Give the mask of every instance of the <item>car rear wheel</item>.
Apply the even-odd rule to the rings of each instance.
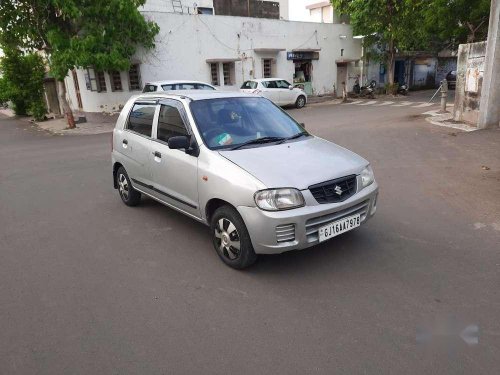
[[[118,170],[116,175],[118,188],[119,193],[122,200],[127,206],[135,206],[139,204],[141,197],[141,193],[137,191],[133,188],[127,173],[123,167],[120,167]]]
[[[250,266],[256,261],[257,257],[254,251],[248,231],[239,213],[233,208],[229,206],[223,206],[218,208],[212,216],[211,221],[211,231],[215,250],[224,263],[233,268],[238,269],[242,269]]]
[[[298,108],[299,109],[304,107],[306,103],[306,98],[302,95],[300,95],[297,99],[295,104],[296,108]]]

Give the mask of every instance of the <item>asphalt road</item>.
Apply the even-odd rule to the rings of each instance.
[[[110,164],[110,136],[51,136],[22,121],[0,118],[0,374],[319,374],[348,373],[421,374],[493,374],[500,369],[500,130],[464,133],[427,124],[419,114],[430,108],[320,104],[289,112],[311,132],[354,150],[371,161],[381,190],[377,215],[366,226],[308,250],[260,258],[257,264],[245,272],[229,269],[219,260],[211,246],[207,228],[149,199],[136,209],[124,206],[112,186]]]

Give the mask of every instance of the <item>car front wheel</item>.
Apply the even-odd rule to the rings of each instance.
[[[295,104],[296,108],[298,108],[299,109],[304,107],[306,103],[306,98],[302,95],[298,97]]]
[[[242,269],[250,266],[256,261],[257,257],[254,251],[248,231],[239,213],[233,208],[229,206],[222,206],[216,210],[211,219],[211,231],[215,250],[224,263],[233,268],[238,269]]]

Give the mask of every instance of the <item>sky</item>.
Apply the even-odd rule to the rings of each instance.
[[[293,21],[308,21],[309,11],[306,7],[308,5],[320,2],[320,0],[289,0],[289,19]]]

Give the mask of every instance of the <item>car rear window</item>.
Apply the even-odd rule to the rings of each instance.
[[[130,113],[129,118],[127,124],[127,129],[136,133],[146,136],[151,137],[152,131],[153,120],[156,107],[156,104],[151,104],[135,103]]]

